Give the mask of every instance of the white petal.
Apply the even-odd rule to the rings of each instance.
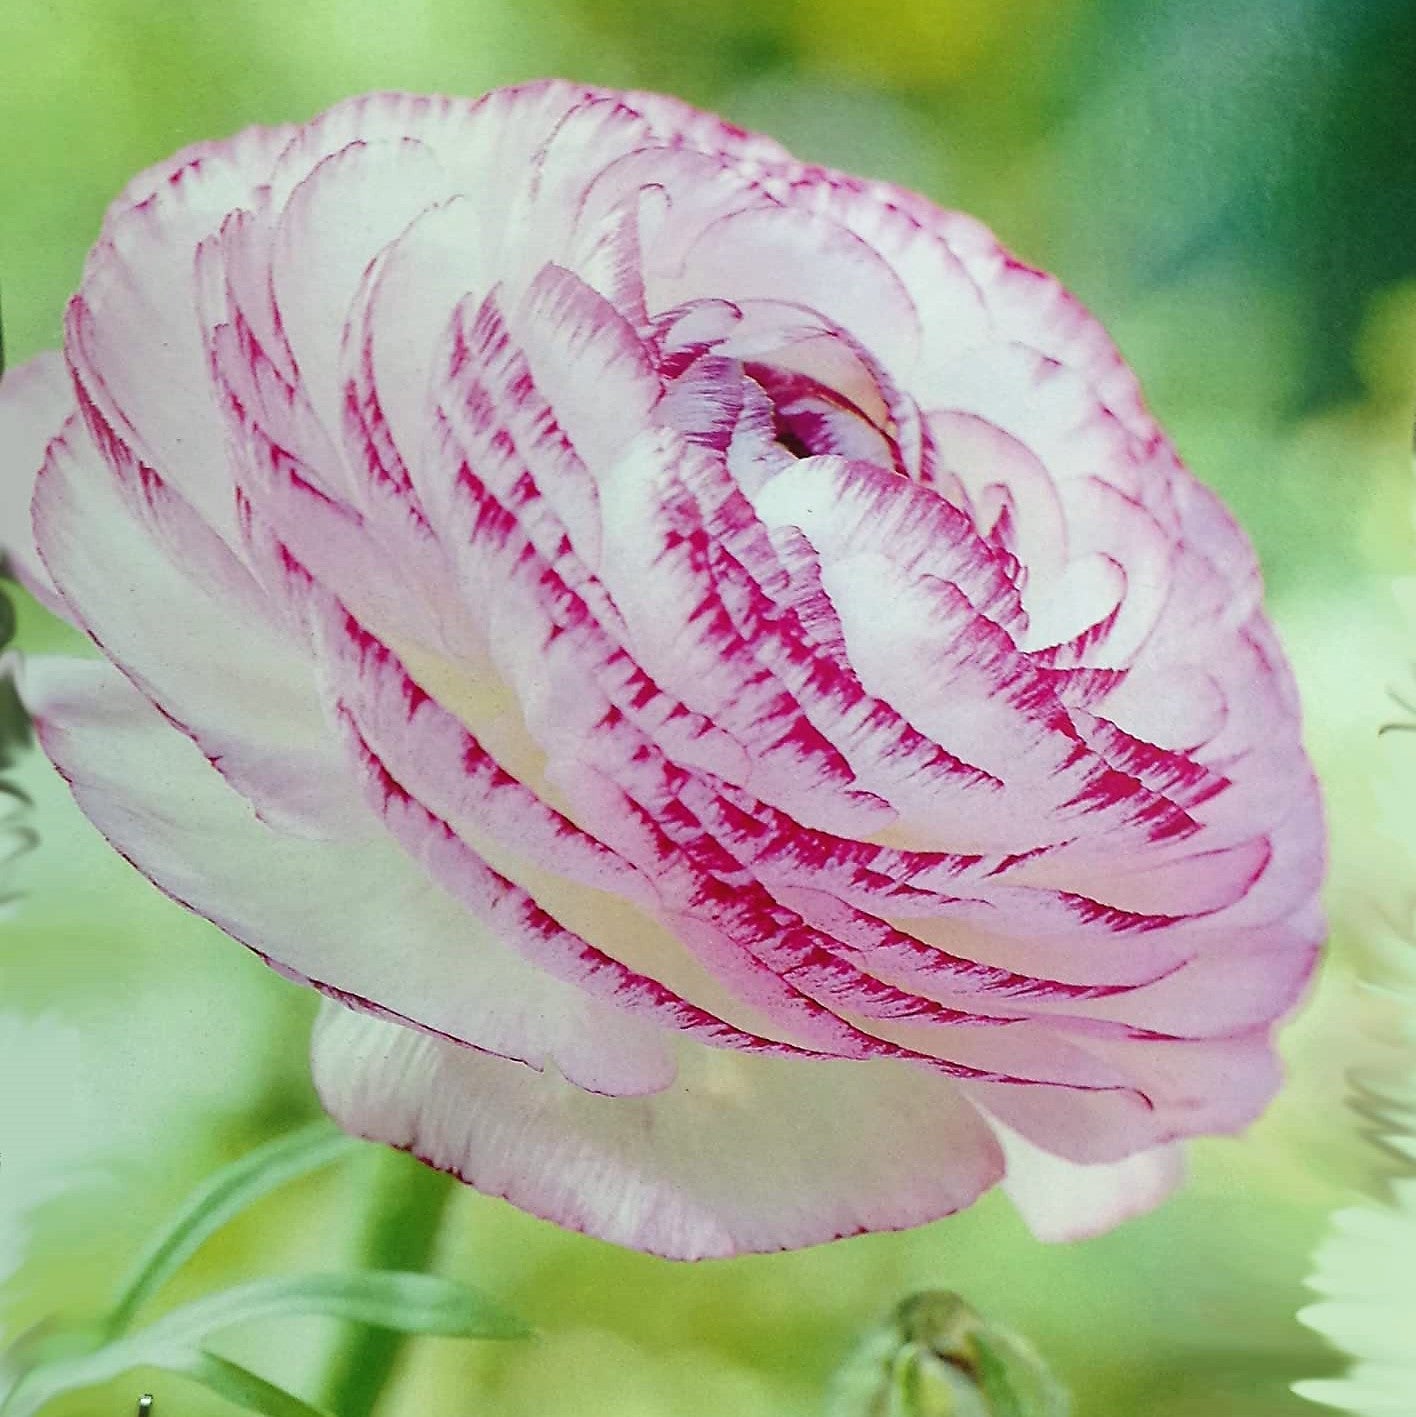
[[[771,1060],[681,1043],[678,1082],[652,1098],[597,1097],[520,1066],[459,1049],[406,1029],[326,1004],[315,1029],[314,1080],[326,1107],[348,1130],[398,1146],[525,1210],[600,1238],[682,1260],[798,1247],[856,1233],[912,1226],[958,1210],[998,1179],[1002,1157],[987,1127],[947,1082],[901,1064]]]
[[[435,1031],[465,1045],[520,1059],[538,1068],[552,1062],[585,1086],[608,1092],[650,1090],[668,1084],[673,1068],[661,1032],[526,964],[473,920],[386,838],[338,843],[297,839],[263,825],[182,733],[174,729],[111,665],[40,658],[27,663],[22,688],[43,746],[71,787],[82,809],[118,850],[161,889],[256,951],[279,971],[360,1006]]]
[[[1002,1186],[1035,1236],[1043,1241],[1066,1242],[1090,1238],[1103,1233],[1130,1218],[1147,1213],[1162,1203],[1181,1182],[1184,1172],[1183,1150],[1174,1144],[1146,1150],[1116,1163],[1082,1166],[1046,1152],[996,1120],[992,1123],[1004,1151],[1007,1167]]]
[[[12,574],[33,594],[56,613],[65,614],[62,598],[56,591],[35,547],[31,511],[34,489],[50,441],[59,435],[75,406],[74,391],[61,355],[50,351],[7,373],[0,385],[0,555],[7,560]]]

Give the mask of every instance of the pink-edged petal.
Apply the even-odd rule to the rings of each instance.
[[[912,1226],[959,1210],[1000,1177],[1003,1157],[989,1127],[947,1082],[902,1065],[794,1061],[718,1053],[683,1041],[676,1084],[650,1098],[596,1098],[556,1080],[328,1005],[317,1023],[313,1052],[314,1082],[327,1109],[349,1130],[405,1149],[483,1190],[573,1230],[676,1259],[696,1259],[801,1247],[847,1235]]]
[[[8,372],[0,383],[0,555],[11,574],[48,608],[61,616],[67,613],[35,546],[31,508],[35,485],[50,442],[60,434],[76,408],[73,386],[60,353],[45,353]]]
[[[916,357],[904,363],[891,358],[889,346],[876,347],[898,377],[909,387],[926,386],[932,369],[947,362],[953,355],[997,338],[996,317],[972,273],[943,237],[937,224],[943,214],[919,197],[880,184],[867,183],[819,168],[807,168],[783,189],[769,180],[764,184],[796,209],[822,213],[869,245],[890,266],[918,312],[920,339]]]
[[[979,533],[1004,546],[1026,570],[1021,594],[1032,616],[1047,598],[1047,588],[1063,571],[1067,562],[1068,526],[1055,482],[1041,458],[1017,438],[975,413],[956,410],[931,414],[928,421],[932,444],[932,464],[928,479],[949,500],[970,511]]]
[[[304,395],[329,435],[331,448],[338,445],[343,406],[342,343],[354,299],[372,259],[423,212],[455,195],[448,175],[429,146],[409,138],[376,142],[361,139],[320,162],[291,193],[272,234],[270,281],[284,336],[293,355]],[[366,470],[355,467],[351,496],[361,506]]]
[[[322,472],[322,464],[310,460],[310,437],[319,445],[327,439],[297,387],[287,387],[248,326],[240,321],[214,329],[211,338],[213,380],[228,424],[241,550],[274,603],[298,601],[300,592],[291,582],[291,567],[338,594],[387,632],[397,630],[444,650],[465,650],[469,642],[465,614],[438,543],[407,488],[372,479],[359,498],[369,509],[365,513],[338,495],[339,477]]]
[[[112,204],[106,219],[111,224],[131,208],[161,199],[169,189],[177,189],[197,176],[222,183],[231,192],[249,192],[267,181],[280,154],[300,132],[295,124],[271,126],[250,126],[227,138],[198,142],[184,148],[132,178]]]
[[[921,214],[950,248],[980,292],[998,336],[1030,347],[1058,362],[1083,373],[1102,401],[1137,436],[1147,440],[1157,435],[1156,427],[1143,401],[1139,383],[1099,320],[1056,278],[1024,263],[1005,249],[984,225],[966,214],[934,210]]]
[[[263,825],[182,733],[173,727],[111,666],[95,662],[39,659],[27,664],[22,689],[43,746],[87,815],[119,851],[163,891],[242,942],[280,971],[352,1005],[453,1040],[458,1045],[516,1059],[532,1068],[555,1067],[579,1085],[607,1093],[641,1094],[665,1087],[673,1077],[673,1057],[662,1031],[526,963],[465,911],[386,837],[338,843],[301,840]]]
[[[681,539],[658,558],[658,565],[671,564],[684,540],[689,544],[688,566],[675,565],[683,615],[696,634],[710,637],[710,648],[735,645],[741,658],[756,665],[783,703],[790,703],[806,724],[832,744],[853,774],[852,790],[900,806],[925,794],[941,816],[949,799],[966,800],[970,790],[996,789],[998,782],[987,773],[929,740],[888,704],[866,692],[849,657],[839,618],[822,582],[820,557],[795,528],[768,529],[739,487],[730,466],[698,454],[676,460],[662,499],[670,534]],[[807,823],[798,816],[791,829],[805,832]]]
[[[728,296],[736,302],[764,300],[799,306],[807,315],[822,317],[848,333],[892,370],[910,369],[917,358],[921,334],[920,314],[903,282],[881,254],[853,232],[825,218],[772,205],[754,205],[728,214],[702,228],[684,253],[681,268],[649,282],[647,297],[653,310],[663,310],[698,299]]]
[[[1169,592],[1177,549],[1141,499],[1127,494],[1099,476],[1061,483],[1058,490],[1068,528],[1068,563],[1051,583],[1040,580],[1032,587],[1037,601],[1054,601],[1031,628],[1022,648],[1046,652],[1044,646],[1078,644],[1082,651],[1072,659],[1054,654],[1048,660],[1059,665],[1075,662],[1124,666],[1130,663],[1156,625]]]
[[[729,156],[736,164],[794,164],[795,160],[783,146],[768,136],[748,131],[715,115],[696,108],[672,96],[637,90],[623,94],[623,101],[650,121],[656,137],[674,146],[687,146],[703,152]]]
[[[1019,567],[1010,554],[983,540],[968,517],[935,491],[906,482],[882,468],[830,457],[811,457],[783,469],[753,497],[753,506],[764,524],[772,528],[794,528],[804,533],[825,563],[855,555],[887,555],[901,575],[929,578],[957,587],[976,611],[1005,631],[1022,630],[1025,620],[1015,578]]]
[[[391,443],[411,475],[418,473],[433,435],[431,417],[436,379],[442,375],[449,320],[463,298],[488,291],[499,277],[484,208],[474,197],[462,194],[422,214],[373,264],[353,315],[359,326],[360,358],[368,363],[367,385],[376,391]]]
[[[1282,1075],[1264,1027],[1230,1037],[1213,1039],[1130,1038],[1095,1037],[1076,1040],[1078,1046],[1108,1060],[1132,1079],[1136,1090],[1093,1091],[1008,1087],[981,1080],[960,1081],[961,1090],[992,1116],[1053,1155],[1078,1164],[1114,1163],[1154,1146],[1199,1135],[1236,1133],[1253,1122],[1276,1093]]]
[[[1184,1179],[1184,1155],[1179,1145],[1166,1144],[1108,1164],[1082,1165],[1065,1160],[1033,1144],[996,1120],[993,1125],[1007,1162],[1002,1187],[1036,1238],[1049,1242],[1074,1242],[1099,1235],[1130,1219],[1148,1213],[1166,1200]]]
[[[1131,990],[1125,998],[1099,1000],[1089,1006],[1088,1013],[1095,1018],[1120,1020],[1136,1028],[1192,1037],[1213,1037],[1254,1029],[1291,1011],[1308,984],[1327,927],[1317,911],[1311,910],[1307,918],[1294,920],[1258,938],[1238,930],[1230,932],[1218,927],[1210,935],[1191,934],[1196,956],[1157,982]]]
[[[247,175],[224,162],[197,162],[183,168],[147,200],[112,217],[89,258],[81,288],[70,304],[66,318],[65,353],[84,400],[138,458],[161,471],[204,520],[233,544],[237,541],[235,497],[226,457],[226,439],[210,379],[198,299],[198,251],[205,239],[216,234],[230,213],[254,202]]]
[[[727,1018],[751,1019],[751,1011],[716,984],[652,915],[659,898],[652,882],[618,854],[554,810],[503,769],[478,739],[416,684],[394,654],[332,609],[323,634],[329,684],[371,804],[397,839],[472,913],[532,963],[592,994],[718,1047],[804,1055],[805,1051],[734,1026]]]
[[[112,442],[110,461],[102,460],[75,417],[51,448],[35,492],[34,514],[40,552],[70,614],[79,624],[271,825],[303,835],[338,836],[369,831],[372,825],[345,777],[309,675],[308,648],[273,618],[260,587],[224,541],[151,469],[127,460],[120,480],[110,462],[126,458],[126,450]]]
[[[1136,492],[1145,450],[1131,431],[1108,409],[1082,374],[1021,344],[998,341],[957,355],[929,370],[911,390],[926,413],[960,411],[980,417],[1018,440],[1040,458],[1060,485],[1076,477],[1098,477],[1126,492]]]
[[[339,102],[296,130],[278,158],[272,173],[272,191],[280,205],[303,178],[325,158],[355,142],[413,139],[430,147],[448,173],[455,188],[485,200],[493,216],[504,213],[508,195],[521,183],[537,152],[572,110],[616,96],[607,91],[552,78],[496,89],[476,99],[388,91],[365,94]]]

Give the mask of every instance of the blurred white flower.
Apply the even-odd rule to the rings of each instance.
[[[1400,929],[1370,943],[1372,961],[1383,982],[1371,986],[1375,1011],[1384,1003],[1390,1007],[1388,1031],[1402,1061],[1388,1071],[1358,1077],[1358,1108],[1371,1124],[1367,1135],[1405,1168],[1392,1181],[1386,1203],[1357,1206],[1336,1213],[1316,1254],[1308,1286],[1323,1297],[1297,1316],[1356,1360],[1344,1377],[1296,1383],[1294,1389],[1300,1396],[1359,1417],[1411,1417],[1416,1411],[1416,946],[1408,929]]]
[[[1300,1312],[1300,1319],[1329,1338],[1357,1360],[1344,1377],[1296,1383],[1293,1389],[1301,1396],[1359,1417],[1410,1417],[1416,1410],[1416,1176],[1394,1183],[1392,1203],[1383,1208],[1359,1207],[1338,1213],[1316,1257],[1316,1269],[1308,1284],[1326,1298]]]

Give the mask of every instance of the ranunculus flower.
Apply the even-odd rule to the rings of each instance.
[[[979,224],[909,193],[798,162],[777,145],[665,98],[544,82],[465,101],[379,95],[344,103],[312,122],[196,147],[137,179],[111,209],[68,314],[64,349],[13,374],[2,395],[9,548],[33,591],[90,633],[104,660],[32,665],[27,691],[44,747],[100,830],[161,888],[330,1000],[315,1032],[314,1079],[336,1118],[564,1225],[677,1258],[780,1248],[925,1221],[959,1209],[1001,1180],[1045,1237],[1088,1234],[1158,1202],[1176,1178],[1176,1138],[1243,1127],[1276,1088],[1270,1026],[1297,998],[1318,947],[1322,829],[1290,675],[1266,618],[1252,549],[1220,504],[1181,467],[1103,330],[1055,281],[1010,257]]]

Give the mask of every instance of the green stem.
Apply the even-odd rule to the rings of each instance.
[[[374,1176],[368,1183],[367,1218],[357,1260],[361,1268],[426,1272],[434,1257],[438,1236],[457,1185],[449,1178],[394,1150],[376,1156]],[[404,1334],[352,1324],[331,1360],[326,1381],[324,1407],[336,1417],[371,1417],[390,1385],[407,1338]]]

